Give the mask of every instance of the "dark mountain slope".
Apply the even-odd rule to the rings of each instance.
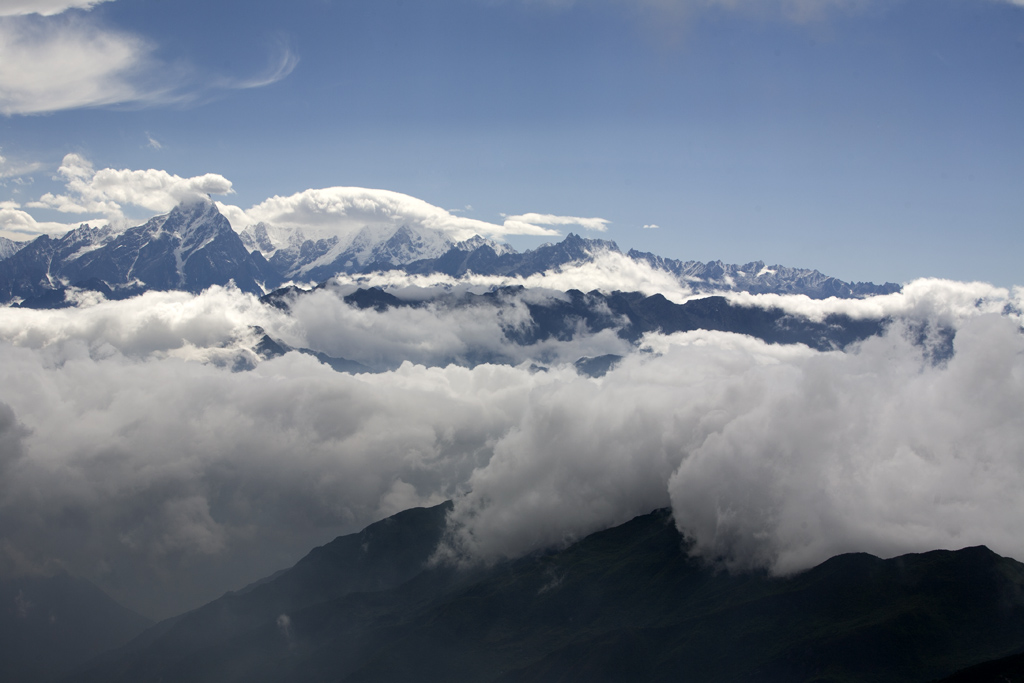
[[[1024,652],[986,662],[959,671],[951,675],[934,683],[1024,683]]]
[[[71,670],[104,651],[122,644],[137,635],[150,624],[149,620],[121,606],[89,582],[62,574],[52,577],[29,577],[0,580],[0,680],[22,683],[50,680]]]
[[[1024,565],[980,547],[882,559],[863,554],[842,555],[791,578],[772,578],[762,573],[728,574],[691,557],[668,512],[658,511],[586,538],[568,548],[468,572],[422,564],[441,535],[445,508],[411,511],[393,519],[385,540],[363,534],[342,538],[312,554],[292,570],[255,587],[225,597],[153,631],[104,666],[72,679],[83,681],[500,681],[927,681],[977,663],[1018,651],[1024,641]]]
[[[261,633],[268,631],[276,637],[286,630],[287,615],[312,605],[322,604],[353,593],[392,589],[421,573],[440,539],[451,502],[434,507],[411,509],[371,525],[359,533],[340,537],[312,551],[292,568],[234,593],[230,593],[196,610],[160,623],[97,668],[71,678],[80,681],[147,680],[218,680],[225,669],[246,669],[233,659],[241,655],[245,661],[261,658],[258,653],[237,655],[238,643],[261,650]]]

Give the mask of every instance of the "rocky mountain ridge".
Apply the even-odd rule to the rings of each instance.
[[[472,273],[480,275],[524,277],[592,261],[607,253],[623,254],[613,241],[585,238],[571,232],[562,241],[519,253],[509,246],[477,236],[459,243],[443,231],[405,225],[395,227],[367,226],[352,235],[307,238],[301,230],[285,230],[259,223],[238,233],[210,200],[176,206],[171,212],[121,232],[84,225],[56,239],[43,235],[26,244],[4,241],[0,247],[0,287],[0,303],[17,303],[34,308],[72,305],[66,294],[76,288],[97,291],[109,298],[123,298],[148,290],[179,290],[198,292],[212,285],[233,284],[244,291],[262,294],[288,281],[323,282],[338,274],[357,274],[396,269],[413,274],[446,274],[457,278]],[[813,298],[854,298],[900,291],[896,284],[847,283],[813,270],[766,265],[761,261],[740,265],[711,262],[681,261],[632,250],[624,257],[670,274],[697,292],[747,291],[757,293],[803,294]]]

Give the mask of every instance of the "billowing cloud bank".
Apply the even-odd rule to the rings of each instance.
[[[501,340],[500,328],[518,321],[432,309],[355,310],[327,291],[307,296],[289,315],[235,291],[215,288],[199,296],[168,292],[62,311],[0,310],[0,567],[7,574],[62,566],[94,579],[130,604],[154,614],[170,614],[289,564],[314,545],[409,506],[456,499],[449,554],[490,560],[564,542],[667,504],[702,555],[736,568],[766,566],[778,572],[796,571],[842,551],[884,554],[985,543],[998,552],[1024,558],[1024,499],[1024,337],[1020,330],[1021,293],[992,290],[990,303],[956,319],[955,355],[942,365],[931,365],[898,319],[885,337],[871,338],[850,352],[818,353],[799,346],[771,346],[743,336],[706,332],[651,336],[602,380],[578,376],[570,364],[578,355],[628,351],[617,338],[585,333],[547,349],[513,349]],[[279,339],[362,361],[385,359],[398,368],[381,374],[343,375],[298,352],[261,362],[249,356],[257,324]],[[905,314],[928,299],[932,310],[973,285],[923,282]],[[488,345],[516,365],[437,365]],[[529,357],[545,352],[551,361],[547,372],[531,368]]]

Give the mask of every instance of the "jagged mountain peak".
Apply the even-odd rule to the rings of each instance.
[[[6,246],[9,255],[0,267],[0,301],[39,297],[46,291],[95,279],[114,289],[130,286],[135,292],[147,289],[184,289],[189,291],[234,279],[241,288],[256,293],[286,281],[322,282],[338,274],[400,269],[416,274],[443,273],[459,278],[467,274],[524,277],[599,259],[606,253],[622,254],[616,242],[569,233],[559,243],[549,243],[521,253],[506,245],[477,235],[458,242],[450,232],[413,223],[378,222],[361,226],[282,227],[258,222],[237,233],[208,197],[185,201],[140,226],[121,231],[84,225],[57,240],[39,239],[23,247]],[[813,298],[860,297],[899,291],[898,284],[847,283],[813,270],[767,265],[759,260],[739,265],[716,261],[682,261],[630,249],[626,257],[668,273],[699,292],[747,291],[754,293],[804,294]]]
[[[190,240],[196,232],[206,234],[212,231],[224,229],[231,229],[230,224],[213,202],[208,200],[192,200],[178,204],[167,215],[161,227],[166,231],[178,235],[184,240]]]
[[[11,256],[27,244],[28,243],[7,239],[9,238],[0,237],[0,260],[3,260]]]
[[[456,243],[454,247],[460,251],[471,252],[486,246],[499,256],[504,254],[517,253],[515,249],[506,243],[485,238],[479,235],[474,235],[473,237]]]
[[[84,225],[55,240],[39,238],[4,261],[0,273],[0,296],[3,300],[22,299],[28,302],[38,299],[47,306],[62,305],[63,289],[68,286],[83,287],[119,297],[132,295],[148,290],[181,290],[198,292],[212,285],[224,285],[233,280],[241,290],[260,294],[264,293],[263,282],[275,287],[280,279],[262,257],[252,256],[212,201],[200,199],[180,203],[167,214],[154,217],[142,225],[119,231],[109,227],[93,228]]]

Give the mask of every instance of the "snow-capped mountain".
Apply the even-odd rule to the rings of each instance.
[[[26,243],[11,240],[0,236],[0,260],[3,260],[11,256],[23,247]]]
[[[99,291],[108,297],[120,298],[153,289],[198,292],[214,284],[224,285],[231,281],[244,291],[262,294],[286,281],[323,282],[336,275],[399,269],[415,274],[441,273],[460,278],[468,273],[497,276],[527,276],[596,260],[611,252],[670,274],[697,292],[801,293],[814,298],[871,296],[900,290],[897,284],[846,283],[813,270],[766,265],[761,261],[740,265],[713,262],[681,261],[632,250],[623,256],[615,242],[569,234],[564,240],[519,253],[505,244],[478,236],[456,242],[450,233],[422,226],[374,224],[334,234],[326,228],[311,237],[300,229],[258,224],[236,233],[213,202],[206,200],[182,205],[139,226],[120,231],[83,225],[56,239],[44,235],[18,249],[18,243],[0,244],[9,255],[0,262],[0,304],[19,300],[30,306],[66,305],[65,292],[68,286]]]
[[[816,270],[794,268],[778,265],[767,266],[762,260],[741,265],[712,261],[704,263],[697,261],[683,261],[665,258],[651,253],[630,250],[627,255],[634,260],[646,262],[657,269],[671,272],[689,285],[696,291],[747,291],[755,294],[766,293],[805,294],[813,298],[826,298],[832,296],[843,298],[855,298],[899,291],[900,286],[889,282],[882,285],[862,282],[848,283],[823,274]]]
[[[339,273],[367,272],[375,270],[386,270],[425,258],[437,258],[457,244],[446,232],[417,226],[368,225],[356,232],[345,235],[326,235],[314,239],[306,236],[301,229],[287,230],[260,223],[242,230],[240,235],[247,248],[260,251],[282,278],[309,281],[321,281]],[[488,244],[497,249],[508,248],[477,236],[466,242],[468,249]]]
[[[61,305],[67,286],[98,290],[109,296],[120,297],[151,289],[199,292],[214,284],[226,284],[231,280],[243,291],[263,293],[263,282],[278,283],[276,274],[259,254],[251,255],[212,202],[203,201],[176,206],[169,214],[155,217],[143,225],[118,232],[108,227],[94,228],[84,225],[55,240],[42,235],[3,261],[0,267],[0,300],[32,300],[44,297],[44,305]]]
[[[792,268],[778,265],[769,267],[759,261],[742,265],[726,264],[720,261],[704,263],[693,261],[686,262],[632,250],[625,255],[634,261],[645,262],[657,270],[668,271],[697,292],[748,291],[754,293],[775,293],[804,294],[812,298],[853,298],[900,291],[897,284],[847,283],[814,270]],[[520,253],[510,249],[497,253],[490,244],[475,244],[469,241],[455,245],[439,258],[415,261],[405,267],[410,273],[444,273],[458,278],[469,272],[487,275],[528,276],[571,264],[587,262],[606,252],[622,253],[614,241],[589,239],[570,233],[561,243],[543,245],[535,249]]]

